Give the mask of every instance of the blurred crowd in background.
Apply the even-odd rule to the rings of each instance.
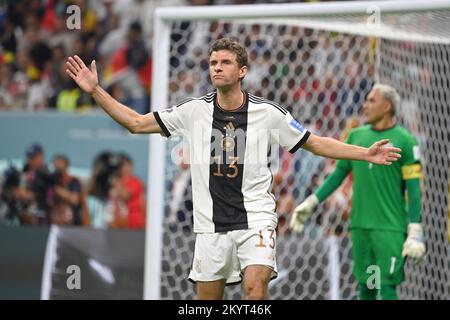
[[[50,165],[45,164],[45,152],[41,144],[35,143],[28,147],[25,153],[26,160],[22,169],[11,166],[5,171],[0,179],[0,224],[11,225],[47,225],[52,224],[85,226],[102,229],[113,228],[122,228],[141,229],[145,228],[146,204],[144,185],[140,179],[133,174],[133,161],[127,153],[100,152],[93,161],[92,174],[88,181],[83,181],[76,177],[69,174],[70,159],[63,154],[54,155]]]
[[[89,95],[83,93],[66,74],[64,64],[68,56],[77,54],[87,63],[95,59],[98,67],[101,82],[111,95],[142,114],[149,111],[152,62],[151,58],[153,23],[152,15],[156,7],[166,6],[245,4],[279,2],[294,2],[290,1],[197,0],[98,0],[94,1],[82,0],[7,0],[0,3],[0,110],[19,110],[34,111],[52,109],[65,112],[86,111],[96,106]],[[80,30],[70,30],[67,25],[70,15],[66,9],[71,5],[77,5],[81,10]]]

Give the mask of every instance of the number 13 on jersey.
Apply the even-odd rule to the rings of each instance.
[[[237,177],[239,173],[239,169],[237,165],[238,161],[239,161],[239,157],[228,156],[228,162],[227,160],[228,165],[227,170],[228,173],[224,173],[222,172],[223,157],[221,156],[215,156],[212,158],[214,158],[216,165],[216,169],[214,172],[214,176],[224,176],[224,174],[229,178],[235,178]]]

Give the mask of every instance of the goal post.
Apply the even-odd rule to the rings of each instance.
[[[163,138],[158,135],[149,135],[149,154],[147,188],[147,210],[144,267],[144,299],[151,299],[155,300],[160,298],[160,289],[162,246],[162,230],[164,214],[165,170],[165,165],[166,144]],[[154,22],[155,27],[152,62],[153,63],[152,74],[152,105],[150,110],[155,111],[165,108],[168,104],[168,88],[169,64],[170,28],[164,20],[157,17]]]
[[[432,0],[428,1],[364,1],[312,3],[158,8],[154,16],[152,93],[152,111],[158,111],[192,96],[201,96],[212,90],[204,67],[209,45],[217,38],[223,36],[237,37],[248,47],[251,61],[249,74],[244,81],[244,87],[286,106],[291,113],[317,134],[341,138],[351,124],[350,120],[358,117],[363,99],[373,82],[380,80],[396,86],[403,98],[399,122],[423,139],[425,162],[423,218],[430,257],[425,265],[414,271],[407,270],[407,283],[402,289],[403,297],[450,299],[449,288],[438,284],[440,278],[445,284],[449,277],[445,238],[447,213],[448,159],[447,153],[450,148],[447,134],[450,117],[449,102],[450,1]],[[355,297],[355,283],[352,279],[348,223],[339,220],[348,204],[349,187],[344,186],[332,200],[319,207],[304,235],[293,235],[281,223],[277,257],[280,270],[278,282],[271,287],[271,297],[282,299],[351,299]],[[168,206],[168,185],[179,170],[170,161],[170,148],[174,144],[152,134],[149,141],[148,199],[144,275],[144,299],[193,299],[193,286],[186,281],[192,257],[194,237],[188,221],[171,229],[166,221]],[[284,201],[286,212],[278,212],[280,219],[286,223],[290,209],[322,181],[333,165],[328,161],[315,159],[301,150],[301,156],[282,156],[279,172],[275,173],[274,192],[277,200]],[[331,260],[340,262],[340,267],[330,266]],[[235,289],[228,297],[240,297]],[[442,138],[432,142],[427,137]],[[421,83],[427,84],[427,88],[420,88]],[[428,286],[421,292],[420,285]],[[437,77],[428,71],[440,73]],[[332,242],[328,236],[332,232]]]

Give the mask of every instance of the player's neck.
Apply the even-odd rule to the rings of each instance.
[[[236,86],[236,87],[228,89],[229,90],[220,88],[217,89],[217,102],[222,109],[227,110],[234,110],[239,108],[244,102],[244,95],[240,87],[241,86]]]
[[[373,123],[372,124],[372,129],[379,131],[385,130],[393,127],[395,123],[394,122],[393,118],[390,116],[386,116]]]

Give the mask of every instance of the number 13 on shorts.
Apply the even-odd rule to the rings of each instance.
[[[275,230],[271,228],[267,228],[259,230],[259,239],[256,245],[254,246],[261,248],[266,248],[267,246],[272,249],[276,248],[275,247],[275,240],[276,242],[275,235]]]
[[[238,253],[241,270],[241,273],[248,265],[259,265],[266,266],[272,270],[271,278],[275,278],[277,273],[276,258],[276,231],[274,227],[270,226],[263,227],[256,227],[249,230],[240,230],[241,231],[239,238],[242,243],[238,248]]]

